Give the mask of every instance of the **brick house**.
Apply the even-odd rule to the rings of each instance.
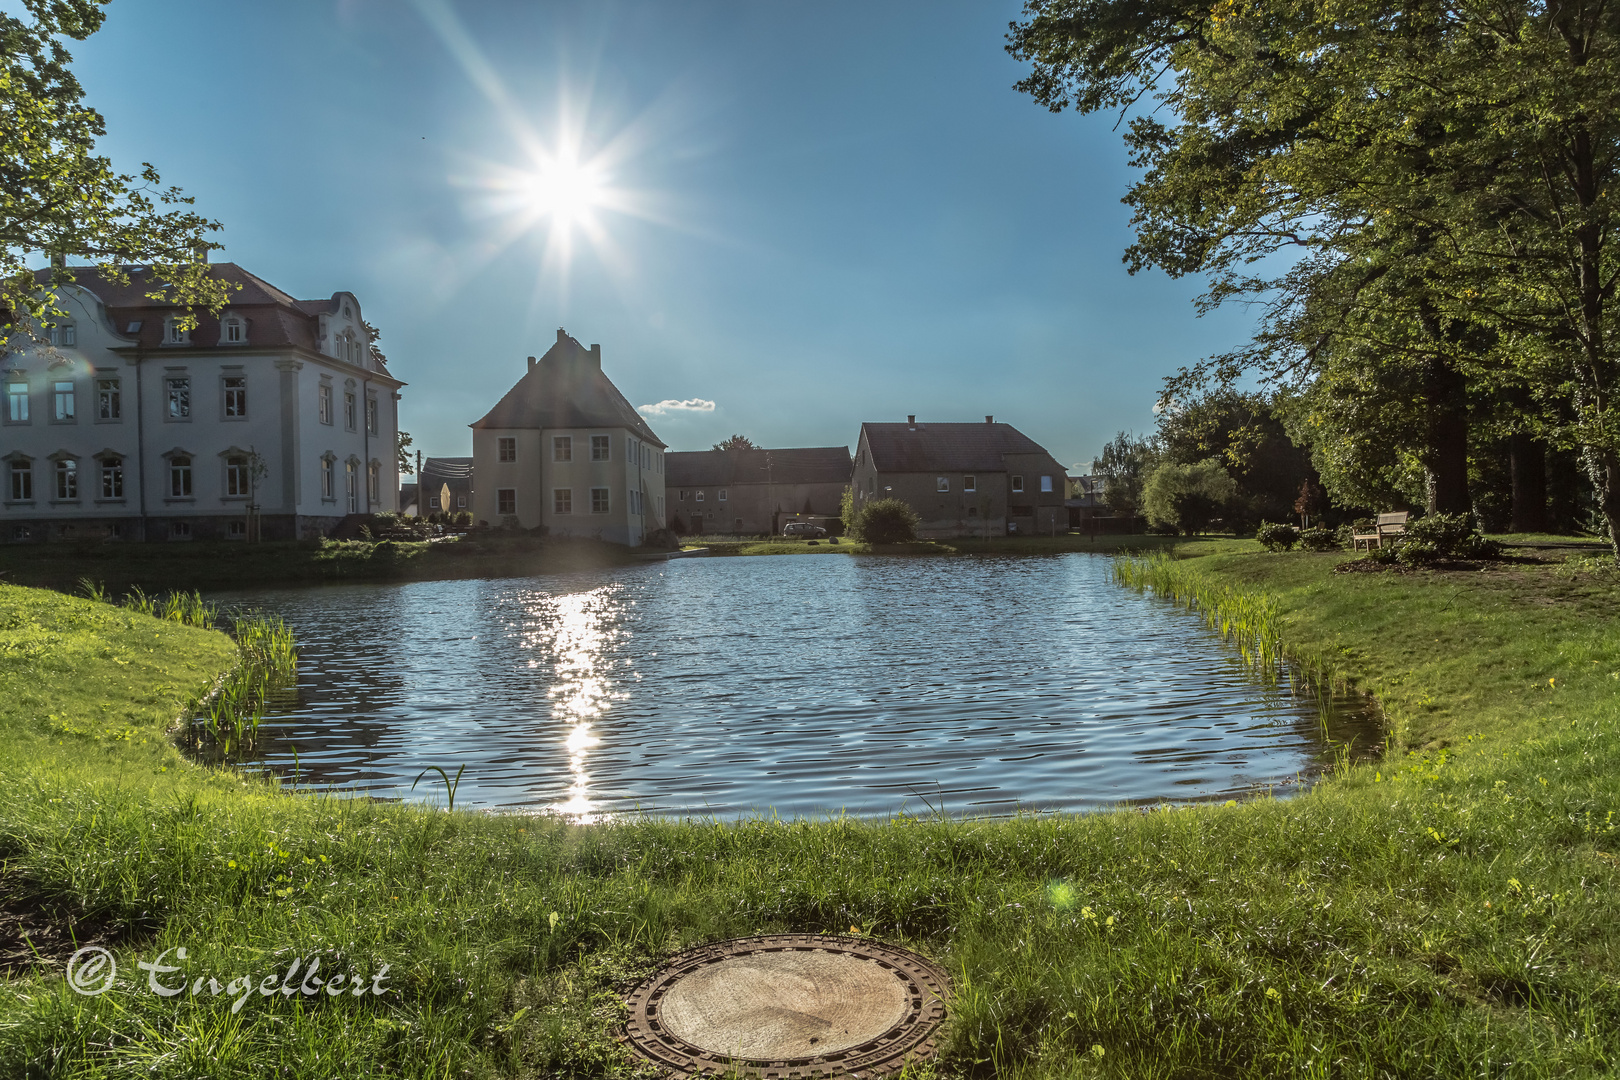
[[[919,537],[1029,535],[1068,530],[1066,470],[1041,446],[1010,425],[986,417],[984,423],[920,423],[911,415],[905,423],[862,423],[853,465],[855,508],[870,500],[894,496],[910,504],[920,514]]]
[[[691,533],[776,534],[787,521],[838,517],[843,490],[850,484],[851,458],[848,446],[828,447],[725,450],[667,453],[666,483],[672,524]]]

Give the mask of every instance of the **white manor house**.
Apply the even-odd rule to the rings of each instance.
[[[199,326],[184,332],[177,323],[179,307],[145,297],[154,287],[143,267],[130,266],[128,287],[109,282],[93,267],[74,268],[75,284],[60,288],[58,305],[70,316],[34,340],[18,335],[0,360],[5,399],[0,421],[0,542],[90,539],[176,540],[245,538],[253,521],[264,540],[321,537],[350,514],[398,510],[397,430],[400,383],[372,352],[358,300],[346,291],[322,300],[298,300],[232,263],[211,266],[212,275],[239,286],[217,318],[199,311]]]

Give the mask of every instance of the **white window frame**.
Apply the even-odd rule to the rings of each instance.
[[[247,455],[233,454],[224,457],[224,498],[248,498],[251,494],[251,460]]]
[[[1052,493],[1054,490],[1053,479],[1051,475],[1042,475],[1040,478],[1040,487],[1039,489],[1041,493]]]
[[[121,379],[115,376],[99,376],[95,379],[96,397],[96,423],[112,423],[121,422]]]
[[[61,502],[68,501],[79,502],[78,465],[77,459],[70,457],[63,457],[55,460],[53,471],[53,486],[54,496],[52,501]]]
[[[516,516],[516,488],[497,488],[497,516]]]
[[[552,440],[553,462],[572,462],[572,436],[567,434],[562,436],[554,436]]]
[[[969,493],[976,492],[976,475],[965,475],[963,482],[963,493]]]
[[[611,514],[611,489],[606,487],[592,487],[590,490],[592,514]]]
[[[100,460],[100,480],[101,500],[120,501],[124,499],[124,479],[123,458],[108,457]]]
[[[8,488],[9,502],[25,502],[30,503],[34,501],[32,459],[13,459],[8,464],[9,481]]]
[[[333,386],[329,383],[321,383],[318,388],[318,416],[319,422],[329,426],[333,424]]]
[[[611,461],[611,435],[606,435],[590,435],[591,461]],[[597,456],[600,448],[601,454]]]
[[[30,423],[30,386],[26,378],[9,377],[7,381],[7,423],[22,424]]]
[[[53,406],[52,423],[76,423],[76,382],[71,379],[53,381],[52,389]]]
[[[194,474],[195,459],[189,455],[177,454],[168,459],[169,482],[167,486],[168,493],[167,498],[171,500],[190,500],[195,497]]]
[[[936,491],[940,493],[948,493],[950,490],[950,485],[949,478],[945,476],[938,476],[936,480]]]
[[[353,432],[357,430],[358,415],[356,406],[357,402],[356,394],[351,390],[344,390],[344,407],[345,427],[347,431]]]
[[[336,502],[335,487],[335,456],[329,452],[322,456],[321,489],[321,496],[324,501]]]
[[[191,420],[192,407],[191,390],[191,380],[189,375],[174,375],[164,377],[164,416],[165,422],[185,423]]]
[[[497,460],[501,463],[515,463],[517,459],[516,437],[497,437]]]
[[[1010,482],[1010,490],[1014,493],[1024,493],[1024,479],[1022,475],[1011,475]]]
[[[553,496],[553,515],[572,515],[572,488],[554,488],[552,492]]]

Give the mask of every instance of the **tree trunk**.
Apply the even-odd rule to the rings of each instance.
[[[1612,451],[1603,451],[1598,454],[1600,468],[1595,478],[1599,508],[1607,524],[1609,541],[1617,566],[1620,566],[1620,455]]]
[[[1425,378],[1425,394],[1428,413],[1428,426],[1424,459],[1426,474],[1426,510],[1430,513],[1467,514],[1471,509],[1468,482],[1468,445],[1469,427],[1465,378],[1450,365],[1439,359],[1431,362]]]
[[[1547,532],[1547,491],[1545,446],[1528,433],[1514,433],[1510,440],[1510,466],[1512,493],[1512,502],[1510,532]]]

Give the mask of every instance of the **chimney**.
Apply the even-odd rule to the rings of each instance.
[[[563,327],[559,327],[557,331],[557,342],[561,343],[565,341],[567,336]]]
[[[535,367],[537,360],[535,356],[531,355],[527,357],[527,363],[528,369],[532,370]]]
[[[909,430],[915,430],[915,426],[916,418],[914,414],[909,414],[907,420]]]
[[[591,344],[589,350],[593,365],[596,369],[600,370],[601,366],[601,348],[600,344]]]
[[[993,415],[987,414],[985,417],[986,424],[994,424]]]
[[[194,258],[197,263],[205,265],[209,263],[209,255],[210,249],[208,244],[204,242],[199,241],[194,244]]]

